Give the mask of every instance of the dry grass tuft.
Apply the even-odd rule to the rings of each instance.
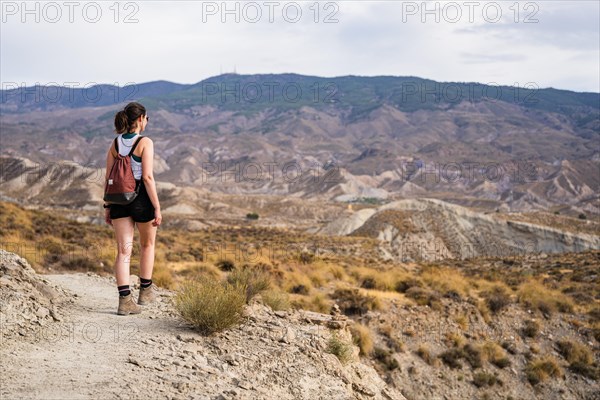
[[[373,351],[373,342],[372,333],[369,327],[362,324],[356,323],[351,326],[351,331],[354,342],[360,349],[360,355],[369,356]]]
[[[223,282],[205,278],[200,278],[196,280],[185,282],[175,296],[175,307],[182,317],[193,325],[200,333],[211,334],[231,327],[239,323],[242,318],[243,308],[246,301],[246,294],[244,288]]]

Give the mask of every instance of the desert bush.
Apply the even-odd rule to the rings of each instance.
[[[465,331],[468,329],[469,325],[469,321],[467,315],[463,314],[460,315],[459,315],[455,318],[455,322]]]
[[[586,377],[590,379],[596,380],[600,380],[600,368],[596,365],[590,364],[586,364],[577,360],[576,362],[570,364],[569,367],[570,370],[575,373]]]
[[[339,359],[342,364],[345,364],[352,359],[352,344],[347,343],[338,336],[337,332],[332,331],[328,344],[327,351],[332,354],[333,354]]]
[[[488,291],[483,292],[482,295],[484,298],[488,307],[492,313],[497,313],[504,308],[509,305],[511,301],[510,294],[507,289],[501,286],[495,286]]]
[[[438,364],[437,358],[432,355],[432,353],[427,344],[421,344],[418,348],[416,352],[416,354],[428,364],[433,366]]]
[[[443,363],[453,369],[458,369],[463,367],[460,361],[464,354],[461,348],[453,348],[443,352],[439,356]]]
[[[496,376],[490,373],[484,371],[480,371],[476,373],[475,373],[473,377],[473,384],[479,388],[485,387],[488,386],[492,386],[498,383],[499,384],[501,383]]]
[[[44,261],[48,264],[52,264],[61,261],[67,253],[67,248],[64,244],[57,240],[53,238],[49,238],[38,244],[40,245],[40,250],[45,254]]]
[[[375,277],[371,276],[369,276],[364,278],[361,284],[361,287],[367,289],[376,289],[377,287],[377,283]]]
[[[324,294],[318,293],[313,296],[312,297],[309,304],[309,308],[316,312],[327,313],[331,308],[331,302],[323,295]]]
[[[466,340],[464,336],[462,334],[455,332],[448,332],[445,336],[445,342],[450,346],[457,347],[461,347],[465,344]]]
[[[337,288],[331,296],[336,301],[343,312],[348,315],[362,315],[368,311],[381,309],[382,306],[379,299],[373,296],[361,294],[358,288]]]
[[[396,291],[401,293],[405,293],[410,289],[414,287],[417,287],[422,288],[424,285],[422,281],[420,279],[411,277],[409,277],[402,279],[398,280],[395,286]]]
[[[354,342],[360,349],[360,354],[366,356],[370,355],[373,351],[373,342],[372,333],[369,327],[362,324],[356,323],[351,326],[351,332]]]
[[[59,266],[72,271],[88,271],[97,272],[101,269],[99,260],[88,257],[82,256],[63,255],[60,259]]]
[[[481,368],[483,364],[484,359],[483,352],[481,346],[479,346],[474,344],[468,343],[463,347],[462,351],[464,359],[470,364],[472,368]]]
[[[563,372],[557,360],[551,356],[547,356],[542,358],[530,361],[525,368],[526,377],[531,384],[534,385],[544,381],[550,377],[563,377]]]
[[[158,286],[163,287],[169,289],[173,289],[174,284],[174,280],[172,271],[168,267],[164,267],[162,263],[156,263],[154,269],[152,276],[153,282]]]
[[[204,261],[204,257],[203,250],[201,247],[196,247],[192,246],[188,249],[188,253],[193,260],[196,261]]]
[[[344,268],[340,266],[331,266],[330,269],[330,271],[333,277],[338,280],[343,280],[346,274]]]
[[[290,308],[290,304],[289,297],[287,293],[277,290],[270,289],[272,290],[266,290],[260,294],[264,303],[264,304],[268,305],[271,309],[275,311],[286,310]]]
[[[221,270],[227,272],[233,271],[235,268],[235,264],[233,261],[226,259],[220,259],[214,264]]]
[[[430,288],[435,290],[444,296],[464,297],[469,294],[470,283],[469,279],[463,276],[459,271],[448,268],[429,268],[422,273],[421,277],[423,280]]]
[[[503,349],[504,349],[509,353],[513,355],[515,355],[519,352],[518,351],[514,343],[510,341],[503,341],[501,345]]]
[[[600,307],[598,307],[596,306],[588,311],[587,313],[590,318],[591,321],[594,322],[600,322]]]
[[[520,286],[518,296],[519,302],[530,308],[537,309],[546,314],[550,314],[556,311],[565,312],[573,312],[574,307],[573,302],[570,298],[559,291],[549,289],[539,282],[533,281],[528,281]]]
[[[391,324],[387,323],[379,326],[379,331],[381,335],[383,335],[386,343],[390,349],[396,352],[403,352],[405,349],[404,343],[393,336],[393,329]]]
[[[245,300],[248,302],[257,294],[263,292],[271,287],[271,278],[269,274],[260,269],[247,265],[240,268],[236,268],[232,271],[231,271],[227,277],[227,281],[231,284],[237,286],[244,287],[246,292],[247,299]]]
[[[592,352],[585,346],[579,343],[572,340],[564,339],[557,342],[557,346],[560,353],[569,363],[580,362],[585,364],[589,364],[593,363],[594,358]]]
[[[309,264],[313,262],[315,257],[314,254],[307,251],[303,251],[298,254],[298,261],[303,264]]]
[[[245,288],[228,283],[201,277],[195,280],[185,282],[175,296],[175,308],[185,320],[191,323],[200,333],[209,334],[223,330],[235,325],[241,320],[246,297]]]
[[[510,365],[511,363],[504,349],[499,345],[493,342],[489,341],[484,343],[482,347],[483,357],[488,361],[499,368],[504,368]]]
[[[375,347],[373,353],[373,357],[378,361],[389,371],[394,370],[400,367],[398,362],[391,352],[383,348],[379,347]]]
[[[489,324],[491,321],[490,312],[486,302],[485,301],[476,301],[475,304],[479,312],[484,321]]]
[[[560,354],[569,362],[569,369],[575,373],[596,380],[600,379],[600,369],[594,362],[594,356],[591,350],[584,345],[574,341],[566,339],[564,339],[557,342],[557,346]]]
[[[405,293],[407,297],[415,301],[416,304],[421,305],[427,305],[434,309],[438,309],[440,306],[440,295],[435,291],[428,289],[415,286],[408,289]]]
[[[541,327],[539,323],[535,320],[526,320],[522,329],[522,332],[524,336],[531,338],[535,338],[539,334]]]
[[[296,285],[295,285],[290,288],[290,292],[296,294],[304,295],[308,295],[310,291],[308,287],[306,285],[302,284],[298,284]]]

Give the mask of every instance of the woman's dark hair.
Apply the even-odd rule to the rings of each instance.
[[[134,129],[136,121],[140,116],[146,115],[146,111],[145,107],[141,104],[137,102],[132,102],[127,104],[124,109],[118,112],[115,116],[115,128],[117,134],[128,132]]]

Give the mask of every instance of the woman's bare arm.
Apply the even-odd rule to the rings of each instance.
[[[160,210],[160,206],[155,182],[153,174],[153,163],[154,151],[152,139],[148,138],[145,142],[144,146],[142,150],[142,178],[147,192],[152,204],[156,210]]]

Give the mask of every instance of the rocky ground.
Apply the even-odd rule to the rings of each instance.
[[[246,308],[244,322],[236,328],[207,337],[196,333],[191,326],[177,316],[172,307],[173,292],[161,290],[160,301],[147,307],[139,315],[117,316],[116,311],[118,302],[114,280],[89,273],[50,275],[37,275],[25,260],[14,254],[0,249],[0,290],[2,326],[2,344],[0,348],[0,398],[5,399],[133,399],[137,398],[200,399],[404,399],[399,390],[384,383],[376,371],[359,360],[356,346],[351,362],[343,364],[327,348],[332,316],[299,310],[275,312],[260,303],[260,297]],[[347,323],[343,322],[336,331],[343,337],[349,337]]]

